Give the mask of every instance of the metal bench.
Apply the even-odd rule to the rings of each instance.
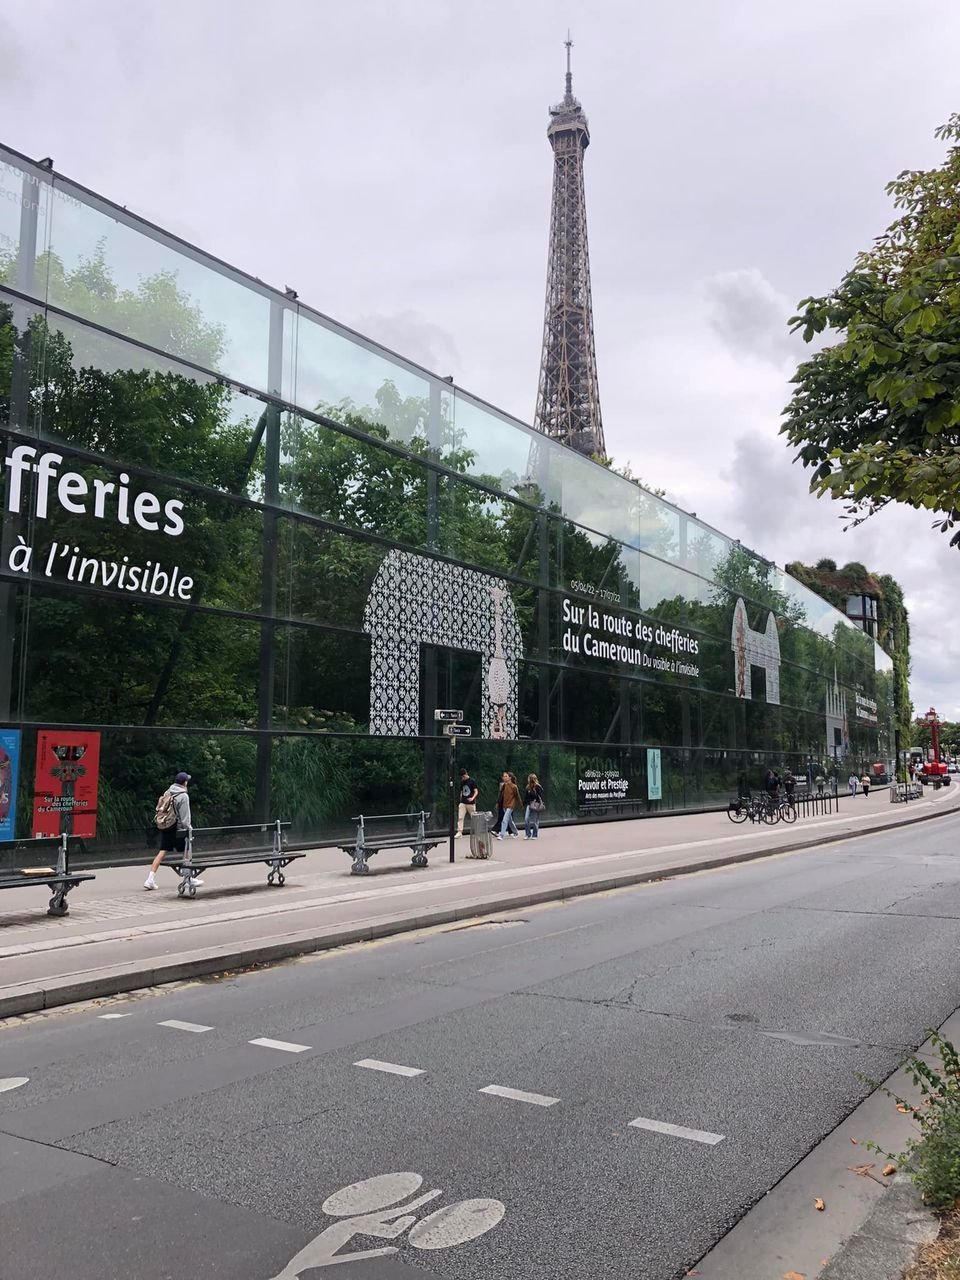
[[[369,859],[382,850],[397,848],[409,848],[413,850],[412,867],[420,868],[428,865],[428,852],[442,842],[443,837],[427,838],[425,831],[425,820],[432,815],[424,811],[383,815],[360,815],[352,821],[358,822],[356,840],[338,846],[352,858],[351,874],[364,875],[370,872]],[[365,822],[382,821],[392,821],[417,818],[416,833],[387,832],[379,836],[369,836],[365,827]]]
[[[42,866],[16,868],[12,867],[0,868],[0,889],[23,888],[43,884],[53,891],[46,914],[60,918],[68,914],[67,894],[81,882],[94,879],[95,875],[89,872],[72,872],[69,868],[68,836],[64,834],[58,837],[42,837],[35,840],[8,842],[8,858],[21,852],[28,853],[41,845],[57,850],[56,867]]]
[[[188,835],[186,852],[182,853],[167,853],[162,865],[170,867],[180,877],[177,892],[180,897],[195,897],[197,890],[196,881],[203,872],[221,867],[262,863],[268,865],[267,885],[281,887],[287,882],[283,870],[295,860],[306,856],[305,852],[292,852],[287,850],[283,828],[290,825],[277,820],[270,824],[249,824],[244,826],[199,828],[192,829]],[[272,831],[271,845],[249,849],[196,851],[193,845],[193,836],[221,832],[261,832]]]

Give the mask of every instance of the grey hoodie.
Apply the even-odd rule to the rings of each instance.
[[[189,794],[186,787],[180,784],[175,783],[170,786],[169,791],[172,797],[177,821],[177,830],[189,830],[192,826]]]

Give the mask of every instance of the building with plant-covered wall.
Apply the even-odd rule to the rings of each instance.
[[[37,824],[40,757],[83,736],[98,747],[96,817],[86,835],[99,849],[142,840],[158,792],[176,769],[189,770],[198,825],[284,818],[300,839],[329,838],[358,813],[426,808],[446,815],[448,747],[434,709],[461,708],[473,735],[457,747],[491,809],[501,769],[542,776],[551,820],[598,819],[723,805],[743,771],[758,780],[767,763],[804,773],[889,757],[890,658],[816,593],[731,539],[630,481],[542,436],[465,392],[14,152],[0,150],[0,427],[3,433],[3,524],[0,548],[0,733],[18,736],[17,833]],[[828,708],[840,709],[840,737],[829,731]]]
[[[813,565],[794,562],[787,565],[787,571],[800,582],[809,587],[839,609],[876,640],[892,659],[894,678],[894,703],[900,732],[905,746],[911,741],[912,707],[909,690],[910,658],[910,625],[902,587],[891,575],[872,572],[859,562],[849,562],[839,567],[833,559],[823,558]]]

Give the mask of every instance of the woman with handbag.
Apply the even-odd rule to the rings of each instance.
[[[536,774],[530,773],[527,779],[525,795],[525,839],[538,839],[540,816],[545,807],[543,791]]]
[[[513,819],[513,810],[520,805],[520,794],[517,784],[509,772],[503,771],[500,792],[500,798],[503,809],[502,818],[495,838],[501,841],[512,825],[516,831]]]

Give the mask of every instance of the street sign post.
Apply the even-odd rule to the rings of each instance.
[[[444,709],[436,708],[434,712],[434,720],[445,724],[445,732],[449,739],[449,791],[450,805],[449,828],[449,863],[455,863],[455,841],[456,817],[458,810],[458,803],[456,759],[456,740],[458,736],[469,736],[471,731],[469,726],[463,726],[459,722],[463,720],[463,709]]]

